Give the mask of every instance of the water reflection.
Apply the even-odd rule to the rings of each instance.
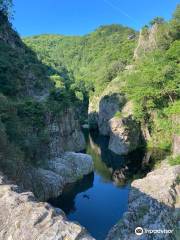
[[[77,210],[76,208],[75,199],[76,195],[77,195],[80,193],[86,192],[89,189],[93,187],[94,177],[94,173],[93,173],[86,176],[81,180],[80,180],[73,184],[68,184],[64,190],[63,195],[57,198],[51,199],[48,201],[54,206],[61,206],[61,207],[68,215],[71,214]],[[90,196],[87,194],[83,194],[83,196],[82,197],[86,199],[90,199]]]
[[[143,177],[149,171],[154,167],[154,164],[163,159],[167,153],[156,149],[146,152],[142,148],[126,156],[119,156],[108,150],[109,137],[100,136],[97,131],[90,132],[86,131],[85,134],[87,142],[87,147],[86,152],[91,155],[94,161],[95,169],[94,173],[85,177],[74,184],[70,184],[66,186],[62,195],[55,199],[50,199],[49,201],[53,206],[58,207],[64,210],[70,220],[77,221],[82,225],[86,227],[91,234],[98,240],[106,239],[105,237],[112,226],[117,223],[127,209],[128,205],[128,196],[130,189],[130,182],[134,179]],[[29,163],[28,165],[17,160],[9,161],[0,158],[0,170],[4,172],[10,179],[14,179],[19,184],[34,192],[35,194],[40,192],[39,186],[42,188],[43,179],[36,175],[36,168]],[[45,189],[47,189],[47,185],[45,183]],[[41,167],[44,168],[45,164]]]
[[[120,156],[113,153],[108,149],[109,138],[104,136],[100,136],[97,131],[92,131],[90,132],[86,131],[85,134],[87,145],[86,153],[90,154],[94,160],[95,170],[94,175],[90,175],[85,177],[80,181],[74,184],[68,185],[64,190],[63,194],[58,198],[49,200],[51,204],[64,210],[70,220],[77,221],[82,225],[86,227],[89,232],[98,240],[105,239],[106,236],[110,228],[116,223],[117,223],[127,209],[128,205],[128,196],[130,189],[130,183],[133,179],[143,177],[153,166],[155,161],[154,160],[153,151],[145,152],[145,149],[140,149],[126,156]],[[157,151],[159,155],[159,158],[162,159],[162,155]]]
[[[102,176],[105,181],[113,181],[114,183],[119,185],[126,184],[126,182],[138,177],[143,177],[151,169],[153,164],[153,160],[151,157],[152,151],[146,153],[144,149],[139,149],[133,152],[126,156],[120,156],[115,154],[108,149],[109,137],[99,135],[96,131],[92,131],[88,134],[87,132],[85,133],[87,141],[87,153],[93,157],[96,172]]]

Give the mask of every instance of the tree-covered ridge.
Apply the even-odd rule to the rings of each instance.
[[[133,57],[133,53],[136,41],[136,32],[129,28],[118,25],[112,25],[108,26],[102,26],[90,34],[81,37],[79,36],[46,35],[36,36],[24,39],[24,42],[36,52],[37,52],[39,58],[46,64],[57,70],[64,79],[68,75],[71,80],[71,82],[73,78],[77,81],[83,80],[86,85],[93,84],[97,91],[102,90],[107,84],[110,81],[121,71],[122,71],[127,64],[131,63]]]
[[[120,89],[127,95],[127,97],[133,101],[135,105],[134,113],[136,118],[140,121],[142,126],[147,125],[151,138],[151,144],[154,146],[159,146],[163,148],[170,149],[172,142],[172,138],[173,134],[180,134],[179,124],[174,123],[174,117],[179,118],[180,112],[180,101],[179,103],[180,95],[180,38],[179,34],[180,30],[180,5],[178,5],[172,19],[168,22],[162,21],[157,24],[156,19],[153,22],[153,26],[146,27],[146,33],[154,37],[155,47],[145,52],[134,62],[134,70],[127,74],[121,74],[118,76],[119,80],[116,79],[116,84],[120,86],[124,82],[124,87]],[[144,36],[147,40],[152,42],[152,39],[149,39],[148,36]],[[153,30],[157,31],[151,34]]]
[[[36,161],[47,154],[44,150],[49,141],[46,120],[47,114],[58,115],[65,109],[73,106],[83,115],[83,110],[87,111],[89,97],[100,96],[102,92],[115,91],[125,94],[128,100],[132,100],[135,106],[134,117],[143,125],[147,126],[155,146],[159,144],[168,149],[172,141],[172,135],[180,130],[173,125],[172,117],[179,114],[180,82],[180,8],[179,5],[171,21],[167,22],[157,19],[152,22],[153,26],[146,26],[143,32],[146,45],[148,40],[155,40],[155,47],[141,56],[136,61],[133,57],[134,50],[137,45],[137,33],[132,29],[118,25],[102,26],[92,33],[85,36],[44,35],[25,38],[23,43],[8,22],[7,15],[0,11],[0,127],[0,145],[4,153],[3,158],[9,157],[9,153],[16,156]],[[147,38],[155,25],[155,31],[151,39]]]
[[[172,124],[172,115],[178,114],[180,92],[179,88],[180,82],[180,68],[179,64],[180,48],[180,7],[179,4],[171,20],[167,22],[162,17],[157,17],[150,22],[150,24],[145,26],[140,33],[139,42],[137,40],[137,33],[129,28],[125,28],[119,25],[103,26],[99,28],[94,32],[88,35],[82,37],[76,36],[71,37],[56,35],[42,35],[24,39],[25,43],[38,53],[39,58],[45,63],[52,66],[59,72],[63,79],[68,75],[70,82],[70,88],[75,89],[78,93],[78,89],[84,89],[85,95],[89,95],[89,90],[95,90],[95,92],[91,92],[91,102],[96,101],[96,96],[93,101],[93,95],[101,95],[103,89],[106,93],[109,91],[123,92],[135,105],[134,114],[137,120],[147,127],[155,145],[159,142],[162,147],[169,148],[171,141],[172,134],[177,131]],[[63,83],[58,83],[58,75],[50,77],[61,87]],[[127,65],[132,65],[132,69],[128,70]],[[173,114],[168,109],[175,109]],[[133,59],[133,54],[136,47],[136,51]]]

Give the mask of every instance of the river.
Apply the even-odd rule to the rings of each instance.
[[[93,159],[95,167],[95,172],[85,177],[74,184],[67,185],[63,193],[60,197],[48,201],[54,206],[60,208],[65,212],[69,220],[76,221],[85,227],[90,233],[94,237],[98,240],[104,240],[111,227],[119,221],[128,207],[128,196],[130,189],[130,182],[134,179],[141,178],[149,172],[157,159],[161,159],[161,154],[153,154],[157,157],[152,156],[151,152],[145,152],[144,150],[140,149],[127,156],[122,157],[114,154],[108,150],[108,143],[109,139],[108,137],[100,136],[96,131],[85,133],[87,144],[86,153],[91,155]]]

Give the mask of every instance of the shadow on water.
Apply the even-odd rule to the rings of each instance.
[[[160,150],[155,154],[151,151],[146,153],[144,149],[140,149],[126,156],[121,156],[114,154],[110,151],[108,149],[109,138],[104,136],[100,136],[97,131],[90,131],[92,132],[85,131],[85,135],[87,143],[86,152],[92,156],[94,162],[95,168],[94,174],[88,175],[76,183],[66,186],[62,195],[59,198],[48,200],[53,206],[58,207],[64,210],[70,220],[77,221],[82,225],[98,240],[106,239],[105,237],[112,226],[119,221],[125,211],[127,211],[128,205],[128,197],[130,189],[130,182],[134,179],[143,177],[146,173],[150,171],[154,165],[156,159],[163,159]],[[157,157],[158,153],[160,157]]]
[[[74,184],[68,184],[65,189],[62,196],[59,197],[54,199],[49,200],[53,205],[57,206],[61,206],[61,207],[67,215],[71,214],[77,210],[75,202],[76,195],[77,195],[80,193],[86,192],[89,189],[93,187],[94,177],[94,173],[93,173],[86,176],[81,180],[78,181]],[[89,199],[89,197],[86,193],[82,196],[87,199]]]

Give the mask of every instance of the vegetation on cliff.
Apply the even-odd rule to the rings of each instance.
[[[180,5],[178,5],[172,19],[168,22],[165,21],[159,18],[154,19],[149,26],[145,26],[141,32],[135,53],[136,53],[135,58],[131,66],[126,67],[125,71],[118,74],[116,78],[111,81],[103,92],[102,96],[107,95],[112,95],[113,92],[119,93],[124,93],[128,101],[131,100],[134,104],[134,115],[137,121],[141,123],[142,128],[146,128],[146,131],[148,131],[149,139],[146,139],[149,147],[158,147],[169,150],[171,150],[173,134],[180,134],[179,125],[174,122],[175,116],[180,116],[180,64],[180,42],[179,33],[180,29],[179,25],[180,21]],[[121,114],[117,112],[119,118]]]
[[[0,140],[3,144],[8,142],[12,145],[11,149],[19,149],[15,151],[26,158],[36,160],[47,155],[46,151],[49,139],[46,118],[49,113],[56,115],[69,107],[76,107],[82,116],[87,110],[89,99],[93,102],[93,96],[99,96],[107,89],[113,90],[113,86],[135,103],[134,115],[139,122],[147,127],[151,137],[151,144],[169,149],[171,144],[172,134],[179,131],[178,127],[173,124],[173,116],[179,114],[180,80],[180,57],[180,6],[178,5],[173,17],[168,23],[158,17],[152,21],[150,26],[145,26],[142,31],[145,43],[149,41],[158,47],[146,52],[136,60],[133,59],[134,50],[137,45],[137,32],[129,28],[119,25],[101,26],[96,31],[84,36],[45,35],[35,36],[21,40],[8,21],[11,11],[12,1],[0,1],[0,117],[0,129],[2,133]],[[133,68],[127,68],[133,64]]]
[[[69,89],[68,86],[57,88],[50,79],[50,73],[54,75],[58,72],[51,67],[44,64],[39,60],[37,58],[36,53],[26,46],[12,27],[8,20],[9,13],[5,11],[10,11],[9,6],[5,7],[5,1],[3,1],[4,5],[0,5],[0,88],[0,132],[2,133],[0,139],[1,150],[0,159],[0,164],[2,164],[10,159],[29,160],[35,163],[40,159],[44,159],[48,158],[49,151],[48,147],[49,141],[49,134],[47,121],[48,115],[57,116],[67,109],[82,103],[77,98],[73,89]]]
[[[172,20],[169,22],[162,22],[158,28],[156,36],[159,36],[159,32],[163,29],[168,37],[156,38],[157,45],[161,45],[161,48],[157,48],[147,53],[135,63],[135,71],[128,75],[125,90],[130,98],[132,98],[136,105],[135,112],[136,117],[142,122],[147,124],[152,137],[151,142],[154,146],[160,145],[158,146],[165,148],[170,148],[172,141],[172,135],[179,132],[178,125],[173,124],[173,115],[180,115],[180,104],[179,100],[180,96],[180,39],[178,35],[180,29],[178,25],[180,22],[180,5],[178,5]]]

